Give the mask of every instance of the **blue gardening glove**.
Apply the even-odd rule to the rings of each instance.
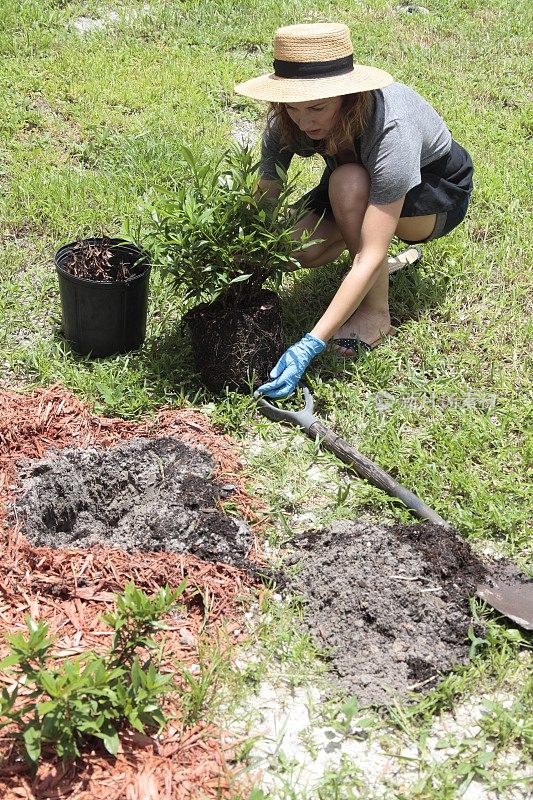
[[[283,354],[270,374],[272,381],[259,387],[257,392],[274,399],[282,398],[292,394],[312,359],[326,348],[325,342],[309,333],[307,333],[300,341],[293,345]]]

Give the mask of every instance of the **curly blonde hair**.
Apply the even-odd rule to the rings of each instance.
[[[335,155],[338,151],[339,145],[347,139],[353,140],[359,137],[362,133],[369,120],[373,105],[372,101],[371,92],[360,92],[352,94],[343,95],[342,104],[336,120],[326,139],[322,143],[319,152],[328,155]],[[267,115],[269,119],[278,119],[281,131],[282,144],[289,147],[297,142],[301,136],[301,131],[290,117],[283,103],[270,103]]]

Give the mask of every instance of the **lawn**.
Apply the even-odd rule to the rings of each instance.
[[[384,68],[428,98],[445,119],[455,138],[470,151],[475,167],[475,190],[467,221],[450,235],[425,246],[422,266],[398,274],[391,287],[391,312],[399,322],[399,336],[360,360],[340,361],[331,352],[317,359],[308,373],[320,418],[448,519],[481,556],[507,556],[532,575],[528,522],[531,518],[531,225],[529,172],[531,109],[529,96],[531,4],[525,1],[444,0],[426,6],[430,13],[399,13],[394,0],[361,3],[254,0],[197,0],[105,3],[58,0],[3,0],[0,22],[0,88],[4,99],[0,109],[0,340],[1,388],[24,391],[57,383],[91,404],[97,414],[136,420],[165,406],[203,410],[220,429],[240,441],[250,490],[266,503],[270,523],[265,534],[275,564],[293,533],[346,518],[408,523],[409,513],[377,489],[354,479],[309,439],[260,417],[251,395],[209,395],[195,374],[187,337],[180,324],[183,308],[172,286],[156,273],[152,276],[147,340],[140,351],[98,362],[75,356],[59,334],[61,320],[53,253],[60,245],[86,235],[120,234],[127,219],[135,223],[144,193],[180,178],[179,145],[186,144],[198,157],[225,149],[235,125],[260,130],[264,108],[232,94],[233,84],[270,69],[272,32],[278,25],[304,21],[342,21],[350,26],[357,60]],[[365,716],[329,702],[313,713],[337,724],[349,739],[377,742],[394,767],[379,788],[389,798],[525,798],[524,770],[533,745],[527,642],[521,634],[477,604],[476,612],[489,620],[485,642],[469,666],[456,671],[421,701]],[[297,606],[264,597],[254,633],[254,686],[269,680],[310,687],[319,668],[313,648],[297,630]],[[310,329],[333,293],[347,261],[342,259],[330,268],[289,278],[282,290],[288,344]],[[335,773],[325,770],[316,799],[380,797],[348,759]],[[303,800],[292,765],[271,759],[279,788],[264,796]],[[312,185],[321,164],[294,162],[303,191]],[[474,724],[451,725],[466,708],[482,708]]]

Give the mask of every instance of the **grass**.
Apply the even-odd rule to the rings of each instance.
[[[258,417],[252,398],[229,393],[215,398],[202,388],[193,370],[187,337],[180,327],[180,300],[157,274],[152,277],[148,337],[141,351],[112,359],[90,361],[74,355],[59,336],[60,308],[52,255],[56,247],[81,235],[120,232],[125,218],[136,218],[138,201],[149,187],[176,180],[177,146],[185,142],[198,155],[224,148],[236,115],[260,125],[262,108],[231,93],[234,83],[270,69],[272,32],[278,25],[301,21],[339,20],[350,24],[357,60],[385,68],[428,98],[445,118],[456,139],[470,150],[475,166],[475,193],[467,221],[449,236],[425,247],[423,266],[397,275],[391,290],[392,313],[401,321],[399,337],[358,361],[340,361],[330,354],[318,359],[308,373],[320,418],[425,500],[479,549],[504,553],[531,573],[529,464],[532,456],[529,259],[532,236],[528,171],[530,117],[527,36],[532,13],[527,1],[495,0],[490,6],[469,0],[446,0],[429,7],[430,15],[396,14],[394,2],[370,0],[363,5],[317,0],[311,10],[292,0],[280,6],[272,0],[213,0],[116,4],[54,0],[4,0],[0,25],[0,88],[4,99],[0,110],[0,361],[3,385],[25,389],[58,381],[92,403],[98,413],[134,418],[165,405],[203,407],[226,431],[242,439],[253,489],[264,497],[278,523],[270,532],[271,544],[279,546],[310,521],[297,517],[308,512],[317,526],[338,518],[364,516],[387,521],[407,521],[410,517],[400,505],[363,482],[353,481],[343,466],[300,434]],[[463,696],[494,692],[513,670],[519,645],[496,637],[483,649],[473,671],[449,678],[421,712],[426,726]],[[422,753],[416,798],[454,798],[471,774],[453,777],[458,762],[468,759],[503,798],[514,780],[497,759],[478,761],[483,750],[465,738],[447,765],[433,766]],[[333,268],[289,279],[283,293],[288,342],[297,339],[312,325],[334,291],[344,261]],[[487,707],[479,741],[525,747],[520,725],[525,699],[519,685],[510,685],[511,707]],[[275,623],[275,652],[284,653],[282,643],[292,641],[291,612]],[[289,649],[299,681],[312,659],[301,645]],[[80,16],[105,20],[103,28],[80,35],[73,22]],[[320,172],[319,160],[300,163],[302,191]],[[320,800],[352,796],[328,776]],[[399,714],[385,723],[399,737],[409,736]],[[413,726],[421,723],[410,707],[402,712]],[[501,638],[510,630],[501,621],[493,623]]]

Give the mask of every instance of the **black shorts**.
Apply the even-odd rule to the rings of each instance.
[[[402,237],[401,241],[410,244],[418,244],[428,242],[437,239],[446,235],[461,223],[465,217],[467,212],[470,198],[468,196],[464,202],[459,206],[448,211],[440,212],[436,212],[436,220],[434,228],[431,234],[423,240],[408,240]]]
[[[422,182],[411,189],[406,195],[400,217],[423,216],[436,213],[436,221],[433,233],[423,241],[430,241],[446,235],[462,221],[466,215],[473,186],[472,182],[473,168],[470,157],[466,150],[452,140],[452,146],[448,154],[421,169]],[[300,199],[305,202],[309,210],[320,216],[333,219],[333,214],[329,198],[329,181],[332,171],[327,166],[318,185]],[[404,239],[408,243],[414,243]]]

